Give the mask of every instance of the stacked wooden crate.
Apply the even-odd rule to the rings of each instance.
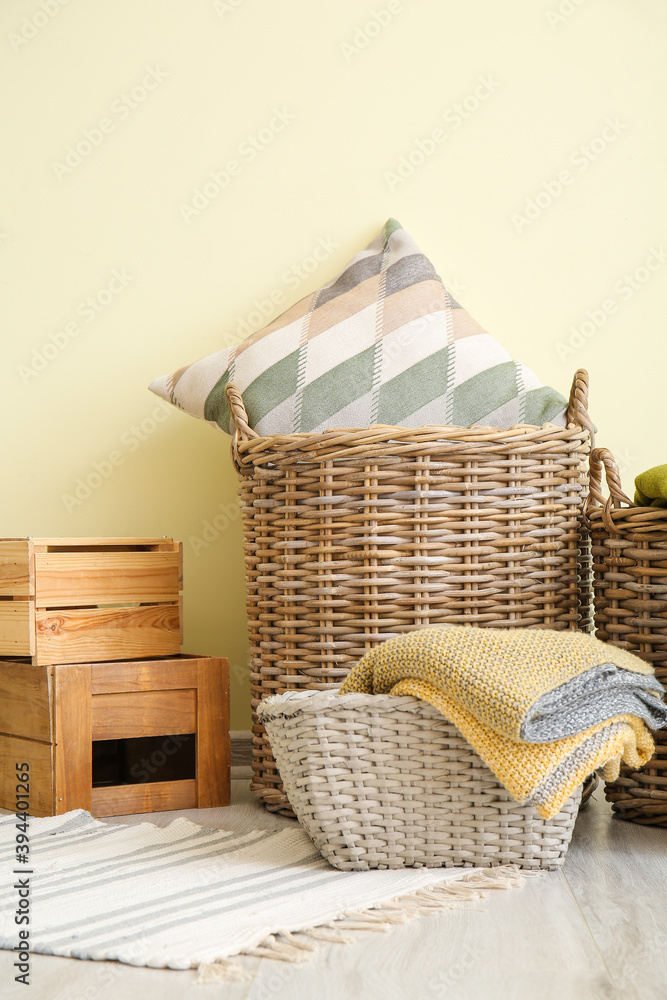
[[[16,798],[15,764],[29,763],[31,815],[52,815],[83,807],[97,816],[223,805],[229,803],[229,668],[225,658],[180,654],[182,635],[182,546],[168,537],[153,538],[0,538],[0,807],[14,809]],[[94,760],[98,765],[109,742],[121,744],[125,760],[143,746],[149,758],[139,758],[131,769],[135,780],[94,782]],[[166,763],[173,764],[184,746],[192,761],[192,775],[165,780]],[[157,751],[144,741],[163,736]]]

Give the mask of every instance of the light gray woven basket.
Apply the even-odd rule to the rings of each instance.
[[[552,869],[562,865],[578,810],[582,789],[578,789],[555,818],[543,820],[532,806],[515,802],[455,727],[430,705],[416,698],[358,694],[341,695],[332,690],[291,692],[264,700],[257,712],[266,729],[286,793],[298,819],[324,857],[340,870],[365,870],[374,868],[484,866],[514,863],[526,869]]]

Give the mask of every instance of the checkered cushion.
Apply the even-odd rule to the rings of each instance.
[[[537,424],[551,422],[563,425],[566,400],[553,389],[541,385],[534,373],[512,358],[448,293],[434,268],[399,223],[390,219],[376,238],[330,282],[304,298],[263,329],[234,346],[216,352],[151,383],[150,389],[176,406],[230,433],[230,416],[225,397],[225,384],[233,381],[242,392],[251,427],[261,434],[319,431],[335,427],[365,427],[375,423],[408,426],[453,424],[467,426],[475,423],[506,428],[516,423]]]

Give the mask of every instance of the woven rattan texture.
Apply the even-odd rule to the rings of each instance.
[[[590,558],[582,515],[588,480],[590,421],[586,411],[587,375],[578,371],[573,384],[568,427],[519,425],[508,430],[482,427],[372,428],[262,437],[249,430],[241,396],[233,385],[226,389],[236,428],[232,451],[239,476],[244,529],[253,712],[262,698],[291,689],[315,689],[340,681],[365,651],[391,636],[424,626],[445,624],[591,629]],[[269,808],[291,814],[263,728],[254,717],[253,787]]]
[[[591,496],[586,509],[591,531],[594,577],[596,637],[631,651],[652,664],[661,683],[667,687],[667,509],[635,506],[622,491],[618,469],[608,449],[595,449],[591,456]],[[667,826],[667,736],[664,731],[655,732],[656,754],[640,772],[622,765],[620,778],[615,782],[606,784],[605,793],[614,811],[622,818],[649,825]],[[610,496],[605,500],[601,493],[601,473],[604,465]]]
[[[344,871],[411,866],[486,866],[511,863],[530,869],[553,868],[562,865],[578,809],[580,788],[555,818],[544,821],[532,807],[515,802],[456,729],[435,708],[415,698],[309,692],[281,704],[269,705],[265,722],[287,794],[299,820],[329,863]]]

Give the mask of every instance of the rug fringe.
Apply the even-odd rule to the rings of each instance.
[[[264,958],[269,958],[280,961],[297,962],[305,961],[315,951],[319,949],[317,945],[307,945],[305,941],[297,943],[294,942],[292,936],[288,937],[282,935],[278,937],[269,937],[254,948],[245,950],[241,954]]]
[[[314,927],[299,933],[304,933],[318,941],[330,943],[353,943],[355,938],[341,933],[339,928],[334,929],[332,925],[323,925],[318,927]]]
[[[451,883],[443,883],[428,887],[364,910],[345,914],[327,926],[338,927],[349,930],[388,930],[391,926],[431,912],[450,909],[466,901],[483,897],[488,890],[520,887],[526,878],[543,875],[542,871],[521,870],[515,865],[508,865],[484,871],[475,871]]]
[[[197,985],[205,985],[223,982],[235,982],[246,981],[255,977],[239,963],[233,960],[228,959],[224,959],[211,963],[203,963],[198,968],[196,981]]]
[[[340,933],[348,930],[355,934],[361,931],[385,932],[398,924],[402,924],[417,917],[454,908],[465,902],[483,897],[490,890],[520,887],[527,878],[543,876],[543,871],[524,870],[513,864],[484,870],[477,869],[450,883],[442,883],[391,899],[381,904],[352,912],[347,912],[327,923],[293,932],[285,931],[269,936],[253,948],[244,950],[239,956],[249,956],[293,963],[305,961],[320,950],[324,943],[353,943],[354,937]],[[218,963],[200,966],[197,983],[245,979],[249,978],[247,971],[236,962],[228,959]]]

